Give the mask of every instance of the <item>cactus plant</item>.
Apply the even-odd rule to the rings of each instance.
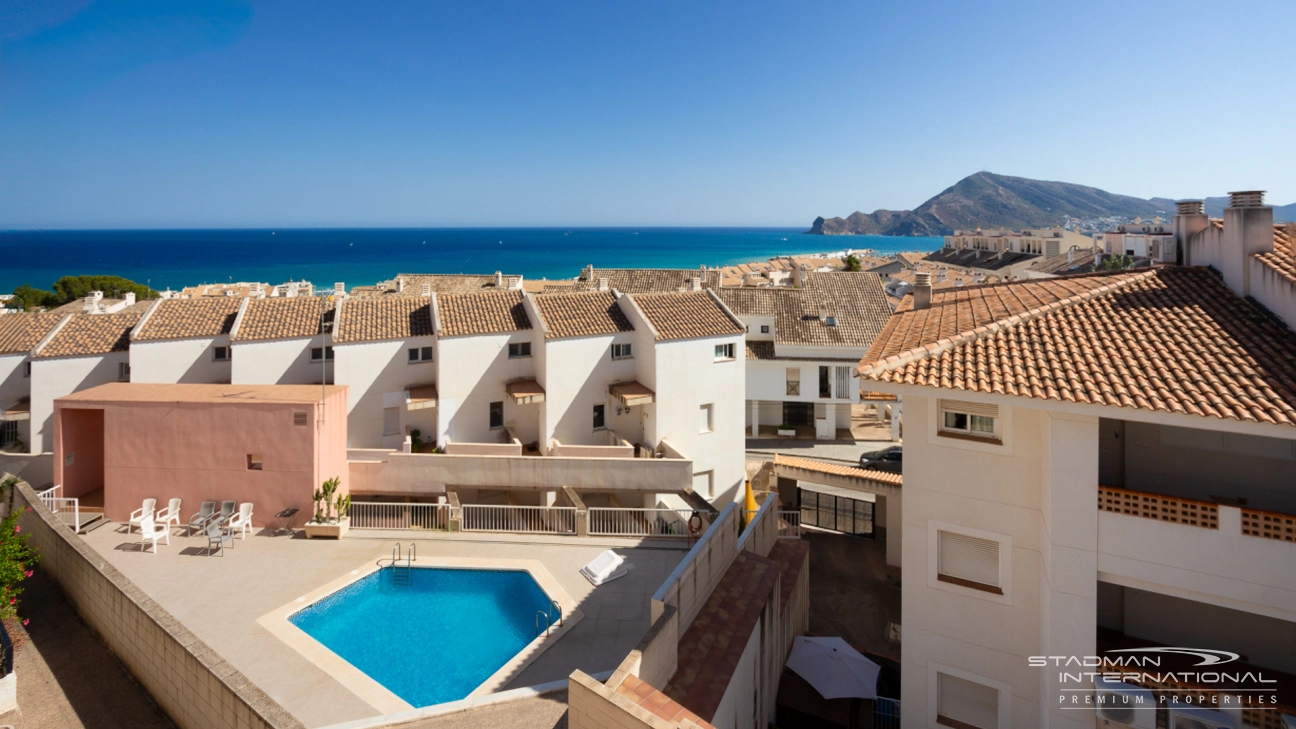
[[[337,497],[336,505],[337,513],[339,521],[347,516],[351,503],[351,497],[349,494]]]

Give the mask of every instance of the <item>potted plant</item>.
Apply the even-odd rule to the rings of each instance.
[[[778,428],[776,433],[780,436],[795,436],[796,432],[795,427],[787,423],[783,423]]]
[[[304,525],[307,538],[319,537],[342,538],[349,529],[349,518],[348,514],[352,499],[349,495],[339,495],[334,500],[334,495],[340,486],[340,478],[334,477],[322,483],[322,487],[314,492],[315,512],[314,517]]]
[[[421,430],[417,429],[410,429],[411,445],[411,451],[414,453],[418,453],[422,451],[423,444],[421,438]]]

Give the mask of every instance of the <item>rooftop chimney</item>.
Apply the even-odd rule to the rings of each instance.
[[[503,276],[501,271],[495,271],[494,276],[495,285],[498,289],[503,287]]]
[[[696,276],[690,278],[689,283],[689,290],[694,291],[701,291],[702,287],[701,283],[702,279]]]
[[[1074,263],[1075,252],[1075,248],[1073,247],[1067,251],[1067,259],[1068,263]]]
[[[422,283],[420,286],[420,295],[424,297],[430,297],[432,293],[432,288],[430,283]]]
[[[599,277],[597,285],[597,291],[609,291],[609,283],[608,278],[604,277]]]
[[[1257,254],[1273,252],[1274,246],[1273,208],[1265,205],[1263,191],[1229,192],[1230,206],[1224,210],[1220,266],[1226,285],[1240,296],[1251,296],[1250,276],[1253,258]]]
[[[792,274],[792,283],[794,287],[801,288],[804,284],[804,274],[805,270],[803,266],[794,263]]]
[[[913,292],[913,310],[922,310],[930,308],[932,296],[932,285],[930,272],[917,272],[915,276]]]
[[[345,296],[346,293],[345,284],[344,282],[335,282],[334,287],[334,295],[340,297]]]
[[[1176,203],[1176,215],[1198,215],[1205,214],[1205,204],[1203,200],[1184,200]]]
[[[586,266],[583,272],[582,278],[588,281],[593,280],[594,268],[592,264]]]
[[[820,303],[818,307],[818,321],[824,322],[828,319],[827,308],[826,304]]]
[[[128,292],[123,296],[124,302],[124,306],[126,307],[134,305],[136,302],[136,294],[133,292]]]
[[[1264,207],[1264,191],[1239,191],[1239,192],[1229,192],[1230,203],[1229,208],[1257,208]]]

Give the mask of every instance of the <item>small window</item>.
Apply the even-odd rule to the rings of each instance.
[[[263,469],[262,453],[247,454],[247,470],[255,470],[259,471]]]
[[[996,594],[1003,594],[1000,579],[1000,544],[996,541],[943,530],[937,533],[937,580]]]
[[[825,366],[819,366],[819,398],[832,398],[831,380],[830,377],[831,367]]]
[[[504,425],[504,403],[501,401],[489,403],[489,426],[491,429],[502,428]]]
[[[970,727],[974,729],[995,729],[999,726],[998,719],[999,689],[959,677],[937,672],[937,724],[963,729]]]
[[[998,423],[998,406],[970,402],[949,400],[939,400],[940,412],[939,433],[943,435],[999,442]]]
[[[383,435],[400,435],[400,408],[397,407],[383,408]],[[492,409],[492,419],[494,418]]]
[[[800,368],[787,368],[786,383],[786,394],[789,396],[800,396]]]
[[[124,363],[119,363],[119,381],[124,382],[129,382],[131,372],[129,363]]]
[[[334,354],[333,347],[329,346],[330,347],[318,348],[311,348],[310,360],[313,362],[319,362],[323,360],[332,361],[334,358]]]
[[[605,428],[605,404],[597,404],[593,406],[593,428],[596,430]]]
[[[17,421],[4,421],[0,423],[0,446],[6,445],[18,441],[18,425]]]
[[[411,363],[415,363],[420,361],[420,352],[419,348],[408,348],[408,361]]]
[[[718,361],[735,359],[735,346],[732,342],[728,344],[723,344],[715,345],[715,360]]]
[[[760,325],[760,333],[765,334],[770,334],[770,325]]]
[[[308,423],[308,416],[306,412],[294,412],[293,415],[294,426],[306,426]]]
[[[613,344],[611,347],[611,357],[613,360],[624,359],[632,358],[632,345],[628,343],[626,344]]]
[[[705,404],[700,407],[699,430],[700,433],[708,433],[714,431],[713,414],[713,404]]]
[[[230,357],[230,348],[226,346],[217,346],[213,348],[213,360],[219,362],[229,361]]]
[[[32,369],[32,363],[29,361],[24,363],[23,376],[26,377],[30,377]]]
[[[531,343],[527,342],[523,342],[519,343],[509,343],[509,358],[514,358],[531,357]]]
[[[837,399],[850,399],[852,394],[850,390],[851,368],[839,366],[835,368],[835,387]]]
[[[431,362],[433,359],[433,347],[429,346],[423,347],[408,348],[408,359],[409,363]]]

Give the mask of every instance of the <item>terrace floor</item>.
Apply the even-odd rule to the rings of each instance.
[[[205,538],[183,536],[184,529],[173,530],[170,546],[162,545],[158,554],[140,552],[138,535],[128,535],[124,525],[114,524],[85,534],[85,541],[253,682],[310,728],[379,715],[378,711],[257,623],[259,617],[360,567],[391,556],[393,543],[417,541],[418,556],[539,560],[579,606],[584,617],[504,687],[515,688],[562,680],[577,668],[592,674],[614,669],[649,628],[649,600],[686,553],[689,543],[663,540],[639,543],[628,540],[522,535],[443,535],[439,538],[415,539],[414,533],[352,532],[345,540],[308,540],[261,530],[221,556],[205,556]],[[627,576],[595,589],[579,573],[579,569],[606,548],[615,548],[633,567]]]

